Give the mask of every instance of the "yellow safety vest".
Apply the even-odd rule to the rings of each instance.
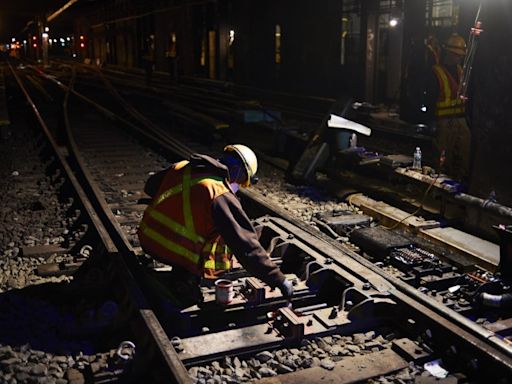
[[[460,98],[457,97],[458,86],[462,72],[461,66],[457,66],[458,76],[458,80],[456,81],[451,74],[447,71],[445,67],[435,64],[433,69],[438,81],[440,91],[438,100],[436,104],[436,116],[439,118],[450,118],[463,116],[465,112],[464,101]]]
[[[213,271],[231,269],[231,253],[216,230],[211,213],[204,211],[204,207],[208,205],[218,196],[229,191],[222,178],[208,175],[191,178],[191,168],[186,160],[177,164],[164,176],[164,180],[155,197],[144,213],[138,232],[141,245],[146,252],[165,263],[180,265],[198,276],[208,270],[208,275],[214,275]]]

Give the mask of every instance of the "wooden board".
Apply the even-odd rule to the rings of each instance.
[[[46,258],[54,254],[59,254],[59,255],[67,253],[68,249],[63,248],[55,244],[50,245],[27,246],[21,247],[21,253],[23,257],[39,258],[40,257]]]
[[[291,373],[269,378],[265,378],[255,382],[259,384],[297,384],[302,383],[343,384],[354,383],[367,380],[371,378],[388,374],[407,367],[409,363],[393,351],[389,349],[386,349],[381,351],[368,354],[344,358],[335,364],[334,370],[328,370],[321,367],[316,367],[298,371]]]
[[[400,223],[399,225],[415,232],[424,229],[436,228],[440,226],[439,222],[432,220],[426,220],[420,217],[412,216],[407,212],[394,207],[386,203],[372,199],[366,196],[357,194],[349,197],[349,203],[359,207],[364,213],[377,219],[385,226],[392,226]]]
[[[427,238],[447,246],[460,253],[462,253],[473,260],[476,264],[486,268],[495,269],[499,263],[500,257],[500,250],[498,245],[461,231],[451,227],[447,227],[445,228],[439,228],[427,229],[420,231],[420,235]]]

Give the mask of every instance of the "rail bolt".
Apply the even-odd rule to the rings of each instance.
[[[179,337],[175,336],[176,337],[171,338],[171,340],[170,340],[172,345],[177,352],[182,352],[184,349],[181,343],[181,339]]]
[[[181,345],[181,339],[177,336],[173,337],[172,337],[170,341],[171,341],[171,344],[175,347]]]

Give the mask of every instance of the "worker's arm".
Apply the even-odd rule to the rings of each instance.
[[[214,200],[212,204],[213,219],[217,229],[227,244],[247,271],[252,275],[256,277],[273,287],[278,287],[282,288],[285,277],[276,264],[272,262],[268,254],[260,243],[256,232],[240,203],[232,193],[225,193]]]

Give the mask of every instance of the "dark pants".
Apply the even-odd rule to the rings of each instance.
[[[158,295],[166,300],[168,304],[179,310],[201,303],[203,298],[200,288],[200,277],[193,274],[178,266],[174,266],[171,272],[163,272],[147,271],[146,276],[148,284]]]
[[[442,152],[444,149],[446,158],[443,171],[449,176],[460,182],[468,182],[469,178],[471,141],[471,135],[470,130],[464,117],[459,118],[443,119],[438,121],[436,134],[435,145],[437,159],[439,159]]]

